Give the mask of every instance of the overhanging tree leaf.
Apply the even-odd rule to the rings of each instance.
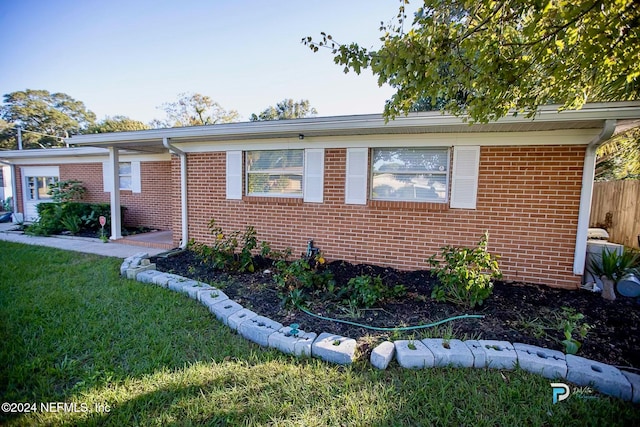
[[[341,44],[329,35],[323,35],[319,43],[308,36],[301,41],[315,52],[322,46],[331,49],[335,63],[357,73],[369,67],[381,85],[387,83],[397,90],[385,106],[385,117],[390,118],[407,113],[422,99],[443,100],[443,108],[455,114],[467,114],[472,121],[485,122],[499,118],[513,112],[532,116],[540,106],[553,103],[561,104],[563,109],[577,109],[589,101],[627,100],[640,98],[640,3],[633,0],[584,0],[577,2],[562,0],[425,0],[415,14],[410,29],[406,30],[405,6],[409,1],[402,0],[395,23],[381,26],[381,47],[377,50],[368,50],[355,43]]]

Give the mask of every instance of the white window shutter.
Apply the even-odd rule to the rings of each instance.
[[[242,172],[243,168],[242,161],[242,151],[226,151],[226,199],[242,199]]]
[[[141,193],[141,166],[139,161],[131,161],[131,189],[133,193]]]
[[[367,188],[368,166],[368,148],[348,148],[346,158],[346,171],[345,194],[345,204],[367,204]]]
[[[304,181],[304,202],[321,203],[323,202],[324,185],[324,149],[305,149],[304,170],[303,183]]]
[[[451,193],[451,198],[450,207],[464,209],[476,209],[479,171],[480,150],[480,146],[463,146],[454,148]]]
[[[111,192],[113,189],[113,178],[112,169],[109,161],[102,163],[103,179],[103,188],[104,192]]]

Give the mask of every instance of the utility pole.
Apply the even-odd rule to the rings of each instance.
[[[16,125],[17,133],[17,138],[18,146],[18,150],[22,150],[23,149],[22,142],[22,132],[21,127],[19,124],[17,127]]]

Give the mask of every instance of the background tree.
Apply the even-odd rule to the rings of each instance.
[[[316,109],[311,106],[309,100],[301,100],[296,102],[292,99],[285,99],[282,101],[277,103],[276,106],[270,106],[264,110],[258,115],[252,114],[249,121],[263,121],[276,120],[291,119],[309,117],[318,114]]]
[[[511,111],[532,116],[539,106],[552,103],[561,104],[563,109],[579,109],[585,102],[639,99],[640,95],[640,2],[632,0],[607,1],[599,0],[582,0],[578,2],[542,0],[425,0],[415,14],[409,29],[405,31],[406,20],[405,7],[409,0],[401,0],[399,12],[393,24],[380,26],[382,46],[377,50],[367,50],[356,43],[342,44],[324,32],[319,43],[307,36],[301,40],[315,52],[322,46],[331,49],[336,64],[343,65],[345,72],[370,68],[380,84],[387,83],[397,90],[385,106],[385,116],[390,119],[401,113],[408,113],[420,99],[447,100],[443,108],[455,114],[466,114],[474,121],[484,122],[505,116]],[[467,94],[463,102],[458,98],[461,93]]]
[[[635,128],[618,135],[608,141],[598,149],[595,175],[595,179],[601,181],[629,179],[640,179],[640,128]]]
[[[111,117],[107,117],[100,122],[93,125],[88,128],[87,133],[100,133],[119,132],[143,130],[149,129],[150,127],[142,122],[131,119],[125,116],[118,115]]]
[[[23,148],[43,148],[59,146],[64,146],[63,139],[73,134],[82,133],[95,122],[95,114],[87,109],[83,103],[63,93],[51,93],[45,90],[28,90],[14,92],[4,95],[4,103],[0,109],[0,117],[12,126],[1,134],[4,138],[3,145],[8,148],[17,148],[16,130],[15,125],[20,125],[23,130]]]
[[[221,105],[214,101],[210,97],[197,93],[183,93],[178,95],[178,100],[174,102],[164,103],[160,108],[164,110],[167,115],[167,120],[163,121],[159,120],[154,120],[150,125],[155,128],[166,127],[177,127],[207,125],[211,125],[221,123],[231,123],[239,120],[239,113],[235,110],[225,110]]]

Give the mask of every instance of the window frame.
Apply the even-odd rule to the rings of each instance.
[[[370,184],[368,194],[371,201],[395,202],[426,203],[448,204],[450,200],[451,194],[450,186],[451,182],[451,151],[450,147],[433,147],[411,146],[404,146],[400,147],[372,147],[370,151],[370,161],[369,174]],[[428,175],[436,175],[445,177],[444,188],[445,186],[445,195],[444,199],[415,199],[374,196],[374,176],[390,173],[397,175],[411,176]],[[446,155],[446,167],[445,171],[415,170],[408,172],[387,171],[381,172],[376,172],[374,166],[376,151],[386,151],[400,150],[417,150],[439,152]]]
[[[245,182],[245,194],[250,197],[265,197],[303,199],[305,191],[305,149],[299,148],[301,149],[276,149],[254,150],[249,150],[243,151],[245,168],[244,172]],[[255,171],[251,171],[250,164],[250,153],[255,152],[279,152],[291,151],[300,152],[302,157],[302,162],[299,173],[291,173],[291,171],[286,169],[273,169],[266,172],[263,170]],[[250,192],[250,175],[265,174],[270,175],[293,176],[300,177],[300,193],[272,192]]]

